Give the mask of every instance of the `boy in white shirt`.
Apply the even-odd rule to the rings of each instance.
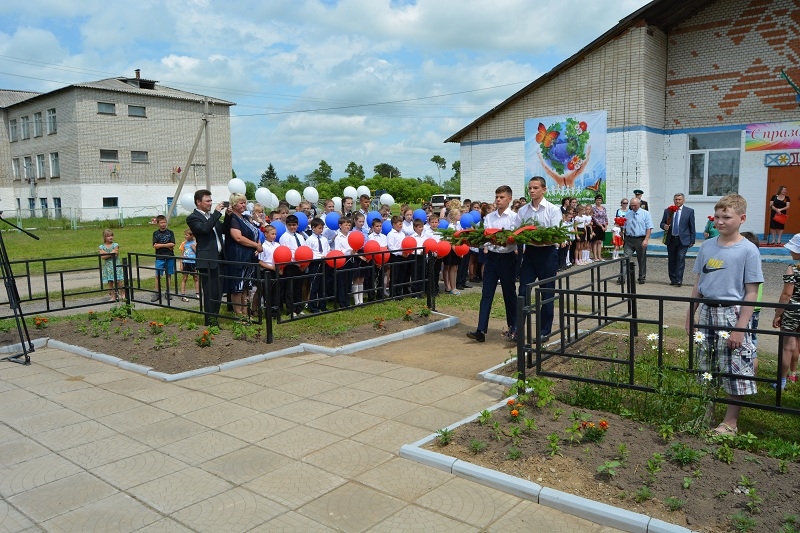
[[[253,302],[260,302],[263,294],[264,300],[264,305],[272,308],[273,312],[278,313],[278,308],[277,293],[275,283],[275,265],[273,256],[275,248],[279,245],[276,241],[276,228],[273,226],[265,226],[263,230],[265,240],[262,244],[262,252],[258,254],[259,265],[262,270],[262,275],[263,283],[259,284],[256,296]]]
[[[344,255],[348,258],[344,265],[335,272],[336,297],[339,308],[345,308],[350,306],[350,299],[349,294],[352,283],[352,258],[350,258],[353,252],[348,239],[348,235],[352,227],[351,219],[346,217],[341,217],[339,221],[339,231],[334,240],[334,249],[342,251]]]
[[[402,249],[402,241],[405,237],[403,231],[403,217],[396,215],[391,218],[392,229],[387,236],[387,246],[392,255],[390,259],[391,271],[391,281],[390,288],[391,296],[398,296],[402,295],[403,289],[399,284],[404,280],[406,270],[404,262],[405,262]]]
[[[285,280],[287,289],[283,291],[284,293],[284,303],[293,315],[300,315],[303,311],[302,288],[303,284],[301,279],[293,279],[302,277],[303,272],[297,263],[294,263],[296,249],[305,244],[306,235],[297,232],[298,226],[298,218],[294,215],[288,215],[286,218],[286,230],[279,240],[280,245],[287,246],[291,250],[293,263],[285,265],[282,276]]]
[[[315,218],[310,221],[311,234],[306,242],[308,246],[314,251],[313,259],[317,260],[309,264],[309,274],[311,277],[308,308],[313,313],[317,313],[327,311],[326,300],[326,290],[328,287],[328,280],[330,280],[332,289],[333,271],[321,260],[326,257],[330,250],[330,246],[328,240],[322,235],[325,225],[321,218]],[[326,271],[327,268],[330,272]]]
[[[387,296],[386,287],[388,287],[389,265],[378,266],[375,262],[373,269],[373,275],[375,291],[375,299]],[[387,237],[382,232],[383,219],[377,218],[373,220],[371,230],[368,236],[368,241],[377,241],[381,247],[387,248]]]

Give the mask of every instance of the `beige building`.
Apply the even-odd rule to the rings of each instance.
[[[163,212],[175,193],[179,178],[203,122],[206,97],[166,87],[155,81],[141,78],[138,69],[134,78],[113,78],[71,85],[46,93],[0,90],[0,116],[7,135],[0,143],[0,210],[25,216],[64,216],[80,220],[116,218],[120,216],[150,216]],[[212,192],[227,196],[226,184],[231,178],[230,108],[234,103],[208,97],[211,178]],[[205,142],[201,137],[183,192],[206,186],[206,163]]]
[[[729,192],[739,192],[749,200],[747,230],[764,233],[768,203],[778,185],[786,185],[793,201],[786,232],[800,232],[800,111],[797,94],[781,73],[800,83],[800,5],[795,0],[655,0],[632,14],[571,57],[447,139],[460,144],[462,196],[492,201],[496,187],[508,183],[519,197],[531,170],[527,168],[525,120],[537,118],[599,112],[606,112],[605,169],[601,181],[586,179],[561,196],[605,194],[606,204],[616,210],[622,197],[630,197],[634,189],[642,188],[658,221],[675,193],[685,192],[687,204],[695,208],[697,228],[703,228],[717,200]]]

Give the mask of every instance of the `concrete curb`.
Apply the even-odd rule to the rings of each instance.
[[[461,477],[514,495],[527,500],[536,501],[540,503],[539,496],[544,487],[535,483],[494,470],[483,467],[461,460],[456,460],[452,469],[452,473]]]
[[[516,380],[510,377],[497,374],[494,373],[495,370],[505,367],[509,363],[503,362],[477,374],[477,380],[500,384],[509,387],[515,384]]]
[[[13,354],[19,351],[22,351],[23,348],[21,343],[16,343],[14,344],[8,345],[0,347],[0,355]],[[32,340],[31,343],[33,344],[34,350],[38,348],[42,348],[46,347],[48,342],[49,338],[38,338]]]
[[[459,323],[459,318],[437,313],[431,313],[447,318],[404,331],[335,348],[331,348],[307,343],[302,343],[297,346],[287,348],[215,365],[176,374],[169,374],[153,370],[153,368],[129,362],[113,356],[90,351],[78,346],[69,345],[60,341],[47,338],[37,339],[33,343],[39,342],[39,348],[50,347],[116,366],[123,369],[135,372],[160,381],[173,382],[214,373],[264,361],[282,356],[307,352],[330,356],[350,354],[367,349],[372,348],[400,340],[451,327]],[[14,345],[2,348],[13,352]],[[472,421],[473,417],[465,421]]]

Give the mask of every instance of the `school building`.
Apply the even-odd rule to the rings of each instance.
[[[748,217],[743,229],[762,234],[767,226],[767,204],[779,185],[786,185],[792,202],[785,233],[800,232],[800,100],[795,84],[800,84],[800,3],[796,0],[656,0],[633,13],[590,44],[447,139],[460,144],[462,197],[492,200],[495,187],[511,184],[515,197],[523,195],[528,177],[544,174],[555,197],[576,195],[591,198],[600,191],[611,213],[635,189],[644,189],[656,226],[675,192],[686,193],[686,204],[696,209],[696,228],[703,228],[718,198],[734,191],[748,198]]]
[[[46,93],[0,90],[0,117],[8,135],[0,140],[0,207],[7,217],[75,217],[80,220],[115,219],[121,212],[126,216],[149,216],[162,212],[175,194],[177,184],[202,125],[208,99],[209,135],[212,191],[226,196],[231,173],[230,108],[234,103],[170,88],[141,77],[138,68],[133,78],[120,77],[70,85]],[[182,192],[192,191],[206,186],[206,144],[201,137]]]

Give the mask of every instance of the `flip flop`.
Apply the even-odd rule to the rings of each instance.
[[[711,431],[712,436],[728,435],[732,436],[736,436],[738,432],[738,429],[731,426],[724,422],[721,423],[715,428]]]

